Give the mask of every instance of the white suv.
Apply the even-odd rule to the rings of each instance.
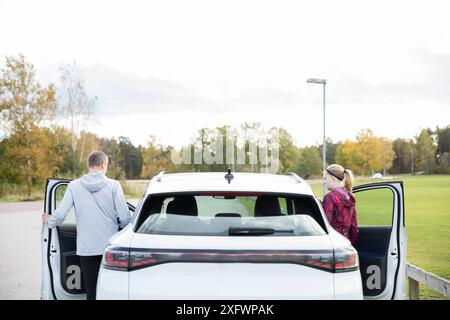
[[[396,299],[405,297],[405,273],[406,241],[403,212],[403,188],[401,182],[386,182],[356,187],[355,193],[388,188],[393,193],[391,226],[361,227],[356,250],[348,240],[331,228],[316,197],[307,183],[295,174],[281,175],[242,173],[188,173],[168,174],[160,173],[151,180],[136,208],[130,205],[130,210],[135,211],[131,224],[109,240],[111,244],[105,251],[98,279],[97,299],[363,299]],[[69,221],[53,231],[44,226],[42,236],[43,268],[42,297],[46,299],[75,299],[84,297],[83,283],[80,279],[79,259],[75,254],[76,224]],[[50,213],[56,207],[57,187],[67,185],[67,180],[48,179],[46,209]]]

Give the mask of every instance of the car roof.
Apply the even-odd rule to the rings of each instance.
[[[152,178],[146,190],[145,195],[150,194],[172,192],[218,191],[263,192],[291,193],[315,196],[309,184],[295,174],[291,173],[286,175],[257,173],[232,172],[234,177],[229,183],[225,178],[226,172],[202,172],[180,173],[172,173],[166,174],[163,172]]]

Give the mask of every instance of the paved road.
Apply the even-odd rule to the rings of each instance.
[[[43,209],[43,201],[36,201],[32,202],[14,202],[0,203],[0,300],[5,299],[40,299],[41,264],[40,241],[41,228],[40,215]],[[128,200],[134,204],[137,200]]]
[[[41,224],[39,220],[40,213],[43,209],[43,201],[34,202],[0,203],[0,295],[0,299],[39,299],[41,266],[40,261],[40,240]]]

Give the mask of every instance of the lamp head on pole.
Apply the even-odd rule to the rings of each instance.
[[[326,84],[326,81],[328,80],[324,79],[310,78],[308,78],[307,81],[307,83],[313,83],[322,84]]]

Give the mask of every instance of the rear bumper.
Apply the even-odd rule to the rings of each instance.
[[[334,299],[339,300],[363,300],[363,293],[361,277],[360,271],[356,269],[356,271],[337,273],[334,274],[334,289],[335,295]]]
[[[164,299],[223,300],[250,300],[308,299],[362,299],[362,289],[359,271],[335,274],[300,265],[286,264],[217,263],[216,263],[168,263],[130,272],[116,271],[101,268],[99,276],[97,299]]]
[[[125,272],[110,270],[100,267],[100,269],[97,283],[96,300],[129,300],[129,273]]]

